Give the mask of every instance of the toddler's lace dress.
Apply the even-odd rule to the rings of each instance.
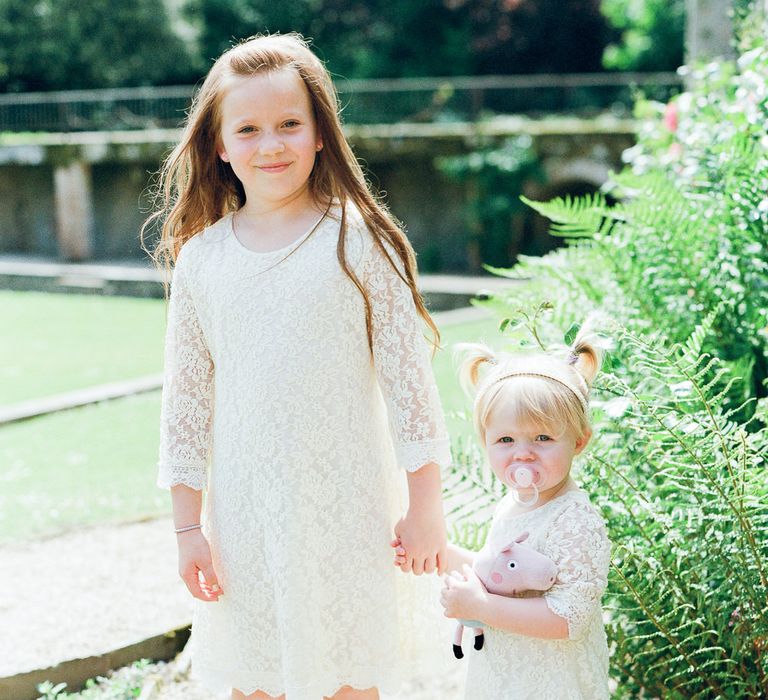
[[[569,638],[562,640],[538,639],[485,627],[485,647],[479,652],[470,649],[466,700],[602,700],[608,698],[608,651],[600,600],[606,585],[610,556],[610,547],[603,521],[583,491],[573,489],[532,511],[515,514],[510,513],[513,501],[510,493],[502,500],[495,514],[487,546],[501,547],[526,530],[531,534],[526,543],[558,564],[558,578],[554,586],[543,595],[550,609],[568,622]]]

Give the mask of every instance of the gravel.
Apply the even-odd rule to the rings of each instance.
[[[63,661],[99,655],[190,624],[192,601],[177,573],[176,544],[170,517],[148,521],[84,529],[51,538],[0,546],[0,569],[6,582],[0,592],[0,678],[54,666]],[[148,679],[141,700],[217,700],[190,678],[188,658],[183,652],[173,663],[158,666],[161,671]],[[465,665],[457,662],[450,672],[407,687],[398,695],[382,696],[382,700],[461,700]]]

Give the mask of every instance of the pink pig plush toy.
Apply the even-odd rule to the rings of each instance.
[[[513,596],[527,590],[546,591],[554,584],[557,574],[557,567],[552,560],[528,546],[522,544],[529,536],[529,532],[524,532],[499,551],[485,546],[475,557],[473,569],[490,594]],[[464,627],[473,627],[475,632],[474,649],[479,650],[483,648],[484,638],[482,623],[474,620],[458,620],[453,646],[454,655],[458,659],[463,658],[462,641]]]

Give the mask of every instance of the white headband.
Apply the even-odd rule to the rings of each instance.
[[[588,410],[587,396],[589,390],[586,382],[582,376],[576,372],[575,373],[580,381],[578,388],[567,380],[550,373],[537,371],[512,371],[494,379],[488,383],[483,392],[478,391],[478,396],[495,384],[509,378],[521,376],[527,376],[547,378],[559,383],[567,388],[576,396],[586,413]]]

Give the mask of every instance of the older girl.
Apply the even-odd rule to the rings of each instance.
[[[416,289],[414,254],[403,232],[372,194],[341,130],[335,93],[326,69],[297,35],[255,37],[227,51],[216,61],[194,101],[180,142],[163,167],[162,235],[156,257],[175,266],[168,319],[161,432],[160,485],[171,488],[181,576],[198,602],[193,621],[193,670],[210,688],[230,687],[234,698],[377,698],[379,687],[394,689],[407,673],[404,663],[419,664],[408,599],[397,590],[415,579],[396,580],[386,552],[393,529],[412,554],[404,568],[419,573],[444,570],[446,543],[440,498],[439,466],[449,461],[449,446],[423,334],[424,323],[436,332]],[[400,482],[395,462],[407,472],[409,503],[401,519]],[[202,491],[208,491],[202,516]]]

